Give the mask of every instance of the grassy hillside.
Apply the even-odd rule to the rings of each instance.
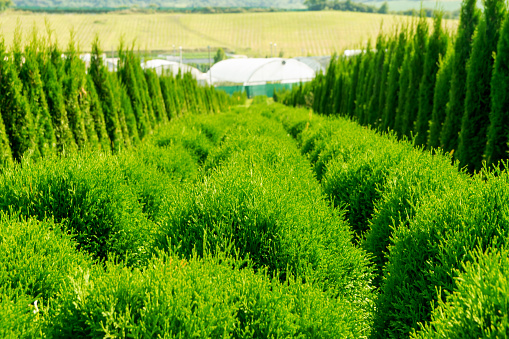
[[[185,51],[204,50],[210,45],[214,49],[220,47],[252,56],[270,56],[270,42],[277,43],[277,53],[283,51],[285,56],[316,55],[328,55],[333,52],[364,45],[370,37],[373,42],[379,32],[382,21],[385,30],[390,30],[400,23],[412,19],[405,17],[360,13],[326,11],[322,12],[288,12],[266,13],[224,14],[175,14],[167,13],[145,14],[51,14],[45,15],[8,11],[0,15],[1,29],[5,37],[7,46],[11,45],[13,35],[17,19],[26,30],[35,23],[40,31],[44,31],[44,21],[46,17],[51,24],[59,43],[63,47],[68,46],[69,30],[74,27],[81,50],[88,51],[95,34],[99,34],[103,47],[106,51],[117,48],[120,37],[124,35],[126,41],[131,42],[134,38],[141,49],[158,50],[171,52],[174,46],[182,46]],[[447,25],[455,25],[455,21],[450,21]]]
[[[286,8],[290,9],[305,8],[303,4],[304,0],[278,0],[274,1],[266,0],[187,0],[157,0],[153,1],[141,0],[88,0],[84,1],[72,0],[13,0],[14,4],[18,7],[66,7],[70,8],[97,7],[109,8],[137,6],[142,7],[149,7],[155,5],[159,7],[172,8],[215,7],[244,7],[267,8]]]

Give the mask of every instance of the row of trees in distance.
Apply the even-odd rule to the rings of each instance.
[[[409,26],[400,27],[398,31],[391,35],[380,34],[373,49],[369,42],[362,54],[348,58],[342,57],[333,59],[326,75],[318,76],[313,82],[300,86],[280,99],[291,105],[311,105],[316,112],[347,116],[381,131],[394,131],[401,138],[414,138],[415,144],[429,148],[440,148],[458,160],[461,167],[467,167],[471,172],[481,170],[484,161],[491,165],[508,158],[509,116],[509,97],[506,92],[509,85],[509,21],[505,2],[501,0],[486,0],[482,11],[476,7],[476,0],[465,0],[462,5],[459,26],[456,34],[451,34],[443,29],[441,12],[435,12],[433,28],[429,27],[427,20],[422,16]]]

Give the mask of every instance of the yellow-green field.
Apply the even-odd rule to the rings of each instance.
[[[94,35],[98,32],[103,49],[107,51],[117,48],[120,37],[124,35],[127,42],[136,39],[138,47],[144,50],[173,51],[173,45],[183,47],[184,51],[206,50],[208,45],[213,49],[220,47],[251,56],[270,56],[270,42],[277,43],[277,54],[283,50],[285,57],[305,55],[328,55],[333,52],[364,45],[369,38],[374,40],[379,31],[382,21],[384,30],[390,30],[398,24],[411,19],[407,17],[374,14],[331,11],[313,12],[289,12],[226,14],[184,14],[176,13],[130,14],[113,13],[105,14],[38,14],[8,11],[0,15],[0,30],[4,35],[7,45],[11,45],[14,30],[19,17],[24,33],[28,33],[35,22],[40,32],[45,32],[44,22],[47,17],[62,48],[67,45],[70,29],[74,27],[81,51],[89,51]],[[452,27],[456,25],[455,20],[446,24]]]

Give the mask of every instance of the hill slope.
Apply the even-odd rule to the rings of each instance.
[[[168,8],[187,8],[222,7],[244,7],[267,8],[284,8],[291,9],[306,8],[303,4],[304,0],[155,0],[151,1],[147,0],[87,0],[83,1],[75,0],[14,0],[13,2],[16,7],[34,7],[51,8],[55,7],[68,8],[117,8],[137,6],[140,7],[147,7],[154,6]]]

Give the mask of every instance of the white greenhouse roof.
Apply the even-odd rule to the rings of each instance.
[[[201,71],[191,66],[185,64],[181,64],[177,62],[170,61],[159,59],[155,59],[146,62],[142,64],[142,69],[154,69],[158,75],[162,75],[163,73],[170,72],[174,75],[177,75],[181,70],[181,74],[187,73],[191,73],[194,78],[200,82],[205,82],[209,79]]]
[[[272,82],[285,83],[291,83],[309,81],[315,77],[315,71],[307,65],[294,59],[270,58],[250,58],[246,59],[230,59],[224,60],[212,66],[211,70],[212,80],[214,84],[221,83],[241,84],[245,86],[263,84]],[[210,76],[209,72],[206,77]]]

